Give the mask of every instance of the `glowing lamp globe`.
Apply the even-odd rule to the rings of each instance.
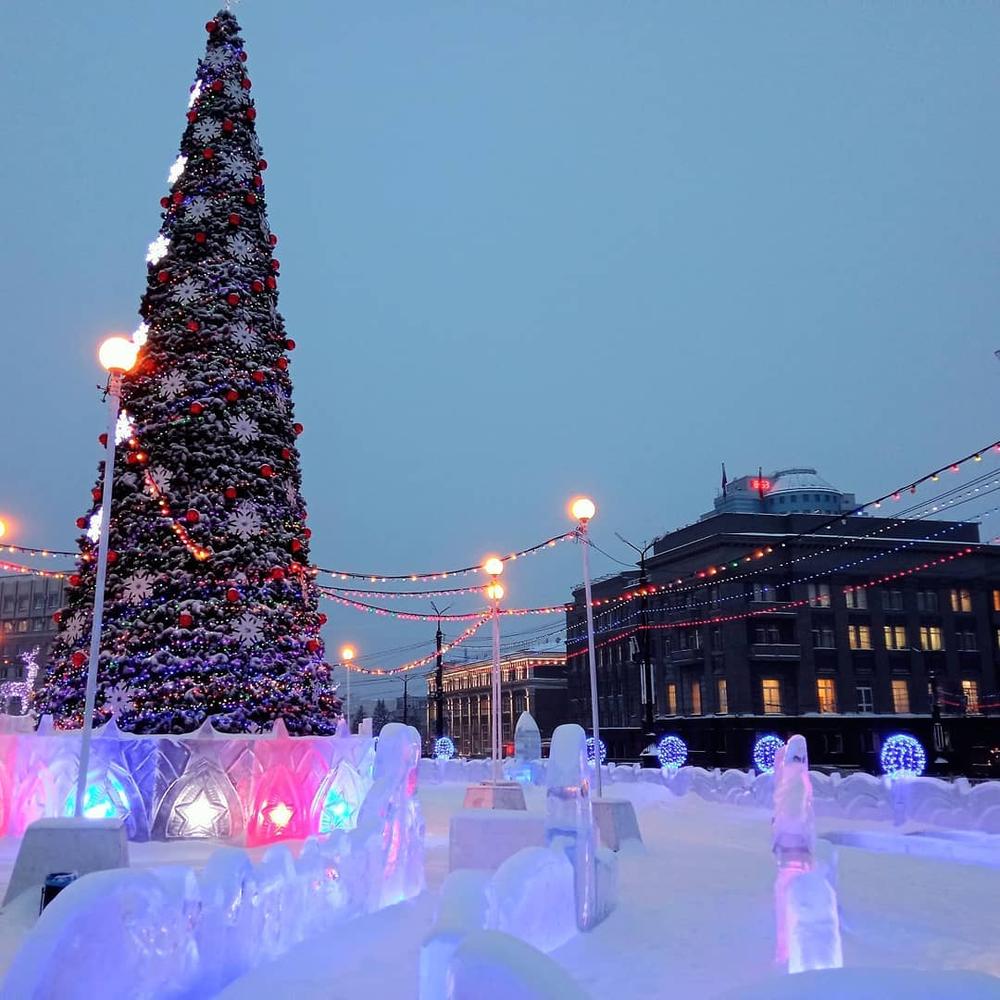
[[[586,742],[588,761],[593,763],[595,759],[595,743],[593,737],[588,737]],[[598,739],[598,747],[600,762],[603,765],[607,759],[607,748],[603,739]]]
[[[924,773],[927,763],[925,750],[920,742],[910,734],[898,733],[888,737],[883,744],[880,754],[880,763],[884,773],[890,778],[907,777],[919,777]]]
[[[7,526],[5,522],[0,518],[0,538],[5,537],[7,530]]]
[[[657,747],[657,755],[662,769],[677,770],[685,764],[688,756],[688,749],[684,740],[675,735],[669,735],[661,739]]]
[[[485,573],[491,576],[498,576],[502,574],[504,569],[503,561],[499,557],[491,556],[484,561],[482,568]]]
[[[110,372],[124,373],[129,371],[136,363],[139,347],[135,342],[123,336],[116,336],[108,337],[101,345],[98,354],[101,365]]]
[[[774,734],[765,734],[757,739],[754,745],[752,754],[754,766],[760,774],[770,774],[774,772],[776,754],[784,745],[784,741]]]
[[[454,758],[456,753],[456,748],[452,739],[447,736],[443,736],[435,740],[433,751],[434,758],[438,760],[450,760]]]
[[[355,651],[353,647],[346,644],[340,651],[341,659],[350,662],[355,657]]]
[[[581,496],[574,499],[570,505],[570,512],[572,517],[577,521],[586,522],[593,518],[596,513],[596,505],[589,497]]]
[[[498,602],[504,597],[505,591],[504,587],[497,581],[492,582],[485,588],[487,596],[489,600]]]

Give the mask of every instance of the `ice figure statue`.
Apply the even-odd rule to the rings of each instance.
[[[531,715],[526,711],[521,713],[516,724],[514,737],[515,745],[515,756],[519,762],[526,763],[541,759],[541,735],[537,724]]]
[[[398,723],[388,723],[381,730],[374,770],[374,781],[360,809],[355,835],[361,839],[369,861],[367,869],[370,882],[369,909],[373,910],[415,895],[424,889],[423,843],[424,839],[424,823],[419,802],[415,796],[420,756],[420,737],[415,729]]]
[[[819,870],[798,874],[787,888],[788,968],[789,973],[842,967],[843,961],[836,892]]]
[[[787,901],[789,885],[796,877],[813,869],[815,848],[815,824],[812,790],[809,774],[806,741],[801,735],[794,735],[788,741],[780,758],[775,760],[774,810],[772,822],[772,848],[778,869],[774,890],[774,900],[776,920],[776,944],[775,961],[782,964],[788,961]]]

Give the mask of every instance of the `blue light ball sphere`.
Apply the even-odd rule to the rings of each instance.
[[[587,749],[588,761],[593,762],[595,758],[594,741],[592,736],[587,739]],[[607,757],[607,750],[605,742],[601,739],[598,740],[599,745],[600,763],[602,764],[606,763]]]
[[[880,755],[880,763],[884,773],[890,777],[919,777],[925,772],[927,760],[925,751],[921,743],[910,734],[900,733],[889,736],[883,743]]]
[[[669,735],[661,739],[657,748],[657,754],[661,768],[677,770],[684,765],[688,756],[688,749],[684,740],[675,735]]]
[[[450,760],[456,756],[456,748],[452,739],[447,736],[443,736],[435,740],[433,751],[434,758],[438,760]]]
[[[785,745],[783,740],[773,734],[765,734],[757,739],[754,745],[752,754],[754,767],[760,774],[770,774],[774,772],[776,753]]]

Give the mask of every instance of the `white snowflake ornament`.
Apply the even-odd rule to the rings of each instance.
[[[116,445],[120,445],[124,441],[132,437],[134,430],[134,423],[126,410],[122,409],[119,414],[116,424],[115,435],[115,439]]]
[[[239,104],[243,104],[247,102],[247,91],[243,88],[240,79],[232,78],[225,82],[224,89],[225,94],[228,100]]]
[[[298,491],[293,481],[289,480],[285,485],[285,493],[288,504],[292,507],[297,507],[298,503]]]
[[[260,533],[262,525],[260,517],[251,501],[242,501],[228,520],[231,531],[241,539],[246,540]]]
[[[146,256],[146,262],[156,265],[166,256],[171,242],[163,234],[159,234],[154,241],[149,244]]]
[[[251,164],[244,158],[237,154],[228,154],[221,158],[221,170],[234,183],[243,185],[249,183],[255,172],[255,166]]]
[[[183,394],[186,383],[184,377],[178,372],[174,371],[166,374],[161,380],[158,388],[160,396],[172,401]]]
[[[186,277],[174,287],[171,296],[174,301],[184,306],[189,305],[197,299],[201,292],[201,286],[197,281],[190,277]]]
[[[240,442],[245,443],[258,439],[260,433],[258,425],[250,419],[244,416],[240,416],[230,421],[229,425],[231,432]]]
[[[160,466],[156,466],[148,470],[148,479],[152,481],[156,488],[161,493],[165,493],[169,490],[172,478],[172,474],[167,470]],[[151,493],[155,491],[150,490]]]
[[[223,45],[214,47],[208,50],[202,62],[211,69],[216,71],[221,70],[232,63],[234,57],[232,51],[227,47]]]
[[[183,174],[187,164],[187,157],[181,154],[175,160],[168,173],[168,182],[172,187],[176,182]]]
[[[240,619],[235,622],[232,633],[243,644],[257,643],[261,640],[263,632],[260,620],[251,613],[247,612],[242,615]]]
[[[218,122],[210,118],[204,118],[197,121],[193,129],[193,135],[197,142],[201,144],[207,145],[219,135],[221,130]]]
[[[86,532],[88,539],[95,545],[99,542],[101,533],[101,523],[103,512],[103,504],[98,510],[91,515]]]
[[[229,239],[227,244],[230,254],[236,259],[242,262],[248,261],[253,255],[255,249],[253,244],[244,233],[239,233]]]
[[[85,629],[88,627],[88,616],[84,613],[76,613],[67,620],[63,635],[67,643],[75,645],[83,638]]]
[[[152,596],[152,589],[155,578],[153,574],[143,570],[135,572],[125,583],[122,592],[122,599],[129,604],[138,604]]]
[[[246,350],[251,349],[258,344],[258,339],[255,333],[247,323],[241,321],[230,327],[230,333],[234,342],[241,348]]]
[[[114,718],[120,718],[122,714],[129,712],[134,706],[131,689],[119,684],[107,689],[105,696],[105,704],[110,710]]]
[[[202,221],[207,218],[210,213],[210,205],[208,199],[200,195],[194,197],[186,204],[185,209],[186,217],[191,221],[197,223]]]

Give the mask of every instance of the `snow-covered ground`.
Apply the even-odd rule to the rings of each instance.
[[[620,854],[620,904],[610,918],[588,935],[576,937],[552,954],[593,997],[712,997],[750,988],[774,975],[772,895],[774,868],[769,849],[770,817],[763,809],[709,803],[692,794],[678,799],[659,784],[616,784],[612,794],[631,798],[636,806],[646,850]],[[914,832],[923,827],[892,828],[883,823],[820,818],[819,833],[879,831],[879,851],[843,846],[839,848],[844,961],[852,969],[970,970],[1000,976],[1000,945],[996,929],[1000,895],[1000,868],[890,851],[885,836]],[[449,817],[462,806],[464,787],[458,784],[425,785],[419,790],[427,824],[426,857],[428,892],[414,900],[339,926],[334,937],[302,943],[280,959],[255,970],[221,994],[227,999],[284,996],[300,998],[416,997],[420,942],[433,924],[437,892],[447,873]],[[130,845],[135,866],[177,862],[199,866],[217,845],[207,842]],[[4,968],[37,902],[0,912],[0,969]],[[971,979],[935,988],[935,996],[1000,997],[1000,981]],[[802,988],[780,996],[867,996],[855,983],[824,993],[806,978],[794,977]],[[16,842],[0,840],[0,883],[6,882],[16,851]],[[543,810],[544,790],[526,788],[529,810]],[[979,856],[1000,838],[974,837]],[[747,997],[778,997],[774,983]],[[862,982],[875,986],[874,973],[864,972]],[[881,996],[899,995],[897,990],[881,987]],[[913,984],[932,987],[926,976]]]
[[[647,849],[620,856],[620,905],[610,918],[588,935],[578,936],[552,954],[595,997],[713,997],[772,977],[773,921],[771,905],[774,869],[770,851],[770,816],[761,809],[708,803],[693,795],[676,798],[659,785],[616,785],[613,793],[633,799]],[[841,846],[839,853],[845,967],[972,970],[1000,976],[1000,953],[996,925],[1000,886],[1000,870],[950,861]],[[371,915],[339,931],[335,941],[305,942],[278,961],[254,971],[222,994],[228,1000],[283,995],[301,998],[416,997],[420,941],[433,924],[434,894],[447,873],[448,820],[462,804],[463,786],[448,784],[423,786],[420,793],[427,823],[427,868],[429,892],[417,900]],[[1000,996],[1000,981],[971,979],[938,996]],[[885,824],[820,819],[819,834],[832,830],[890,830]],[[544,791],[527,788],[529,809],[543,809]],[[818,996],[814,986],[803,980],[802,996]],[[852,986],[852,1000],[862,995]]]

